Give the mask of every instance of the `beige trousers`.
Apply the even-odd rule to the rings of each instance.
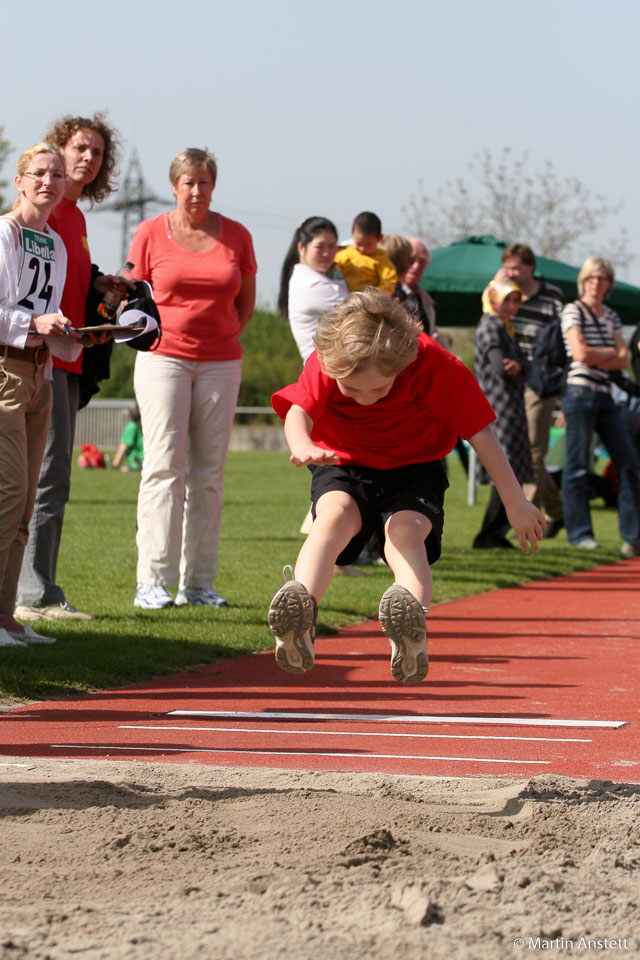
[[[34,505],[38,480],[45,447],[52,400],[51,384],[44,374],[44,367],[29,361],[6,357],[0,344],[0,614],[12,614],[15,608],[18,582],[28,535],[29,525]]]
[[[204,362],[184,360],[140,352],[136,359],[134,385],[143,431],[144,455],[138,501],[138,552],[137,583],[178,585],[193,588],[211,588],[216,571],[223,500],[223,476],[242,371],[242,361]]]
[[[524,398],[534,475],[534,482],[523,484],[524,495],[541,510],[549,520],[562,520],[562,497],[561,492],[546,469],[545,459],[549,446],[549,437],[553,414],[557,406],[557,397],[542,399],[528,386],[526,386]]]

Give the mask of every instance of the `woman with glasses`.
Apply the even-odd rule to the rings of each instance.
[[[594,537],[589,504],[590,441],[595,431],[609,454],[618,478],[618,514],[623,556],[634,556],[640,554],[640,464],[621,414],[611,395],[611,372],[627,369],[630,355],[622,337],[620,317],[603,302],[613,289],[614,271],[610,262],[596,256],[585,260],[578,276],[579,299],[565,307],[562,313],[562,329],[570,362],[567,375],[566,390],[561,406],[566,422],[566,458],[562,480],[565,525],[569,544],[584,549],[596,549],[599,545]]]
[[[19,624],[14,616],[17,587],[46,439],[51,406],[51,353],[69,360],[79,354],[80,347],[58,309],[66,276],[67,254],[61,239],[46,223],[50,213],[63,196],[65,185],[65,166],[60,152],[49,143],[38,143],[20,155],[14,180],[18,197],[11,212],[0,218],[0,647],[24,646],[28,643],[52,643],[56,641]]]

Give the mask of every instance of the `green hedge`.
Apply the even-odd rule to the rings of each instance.
[[[271,394],[282,386],[297,379],[301,368],[301,361],[289,327],[278,315],[258,309],[242,335],[244,353],[243,378],[240,390],[239,406],[269,406]],[[114,345],[111,362],[111,375],[108,381],[103,382],[99,396],[103,398],[133,398],[133,368],[137,352],[123,344]]]

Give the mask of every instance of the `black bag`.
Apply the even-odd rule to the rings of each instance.
[[[135,280],[135,293],[129,296],[128,300],[122,311],[123,314],[130,310],[138,310],[157,321],[157,330],[150,331],[125,342],[130,347],[137,350],[148,351],[156,350],[160,343],[162,335],[160,317],[153,296],[151,286],[145,281]]]
[[[560,318],[556,318],[547,324],[538,337],[534,347],[527,383],[541,399],[560,395],[564,388],[565,375],[569,360],[562,333]]]

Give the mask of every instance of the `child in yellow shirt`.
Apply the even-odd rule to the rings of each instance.
[[[335,262],[339,267],[350,292],[360,291],[367,286],[372,286],[392,295],[397,283],[397,272],[386,252],[377,245],[382,238],[382,227],[380,219],[376,214],[369,212],[362,212],[355,218],[351,231],[353,243],[342,249],[335,255]]]

